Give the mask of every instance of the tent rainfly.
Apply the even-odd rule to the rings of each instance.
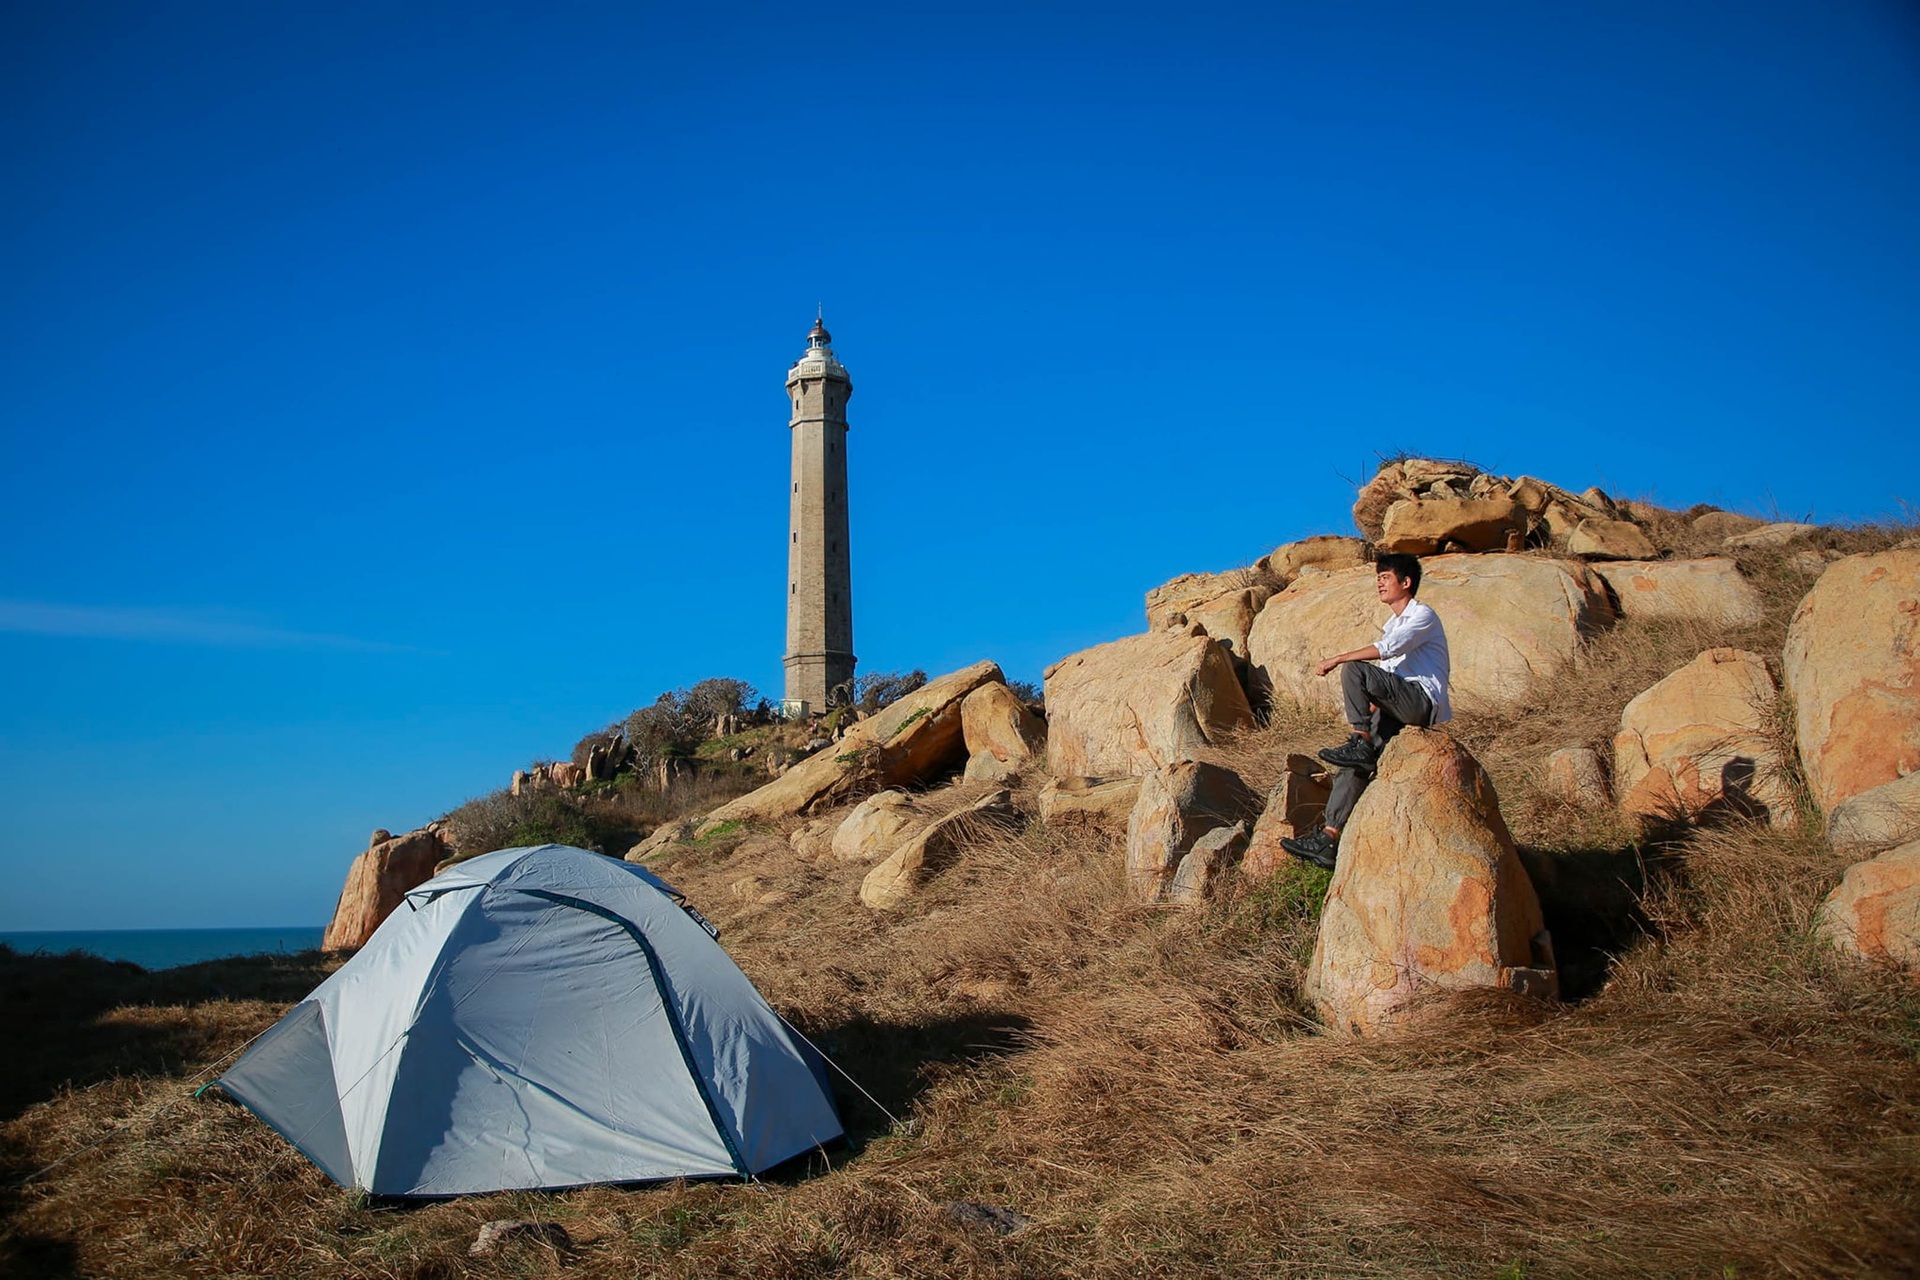
[[[790,1031],[674,890],[642,868],[581,849],[550,845],[498,851],[455,865],[412,892],[357,954],[252,1045],[216,1083],[288,1139],[337,1183],[382,1195],[426,1197],[683,1177],[750,1176],[843,1134],[817,1055]]]

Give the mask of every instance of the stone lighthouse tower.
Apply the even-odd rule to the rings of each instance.
[[[789,371],[786,382],[790,403],[791,466],[789,572],[783,713],[789,716],[824,710],[852,680],[856,659],[853,653],[845,412],[853,388],[846,368],[835,358],[824,323],[818,318],[807,339],[807,349]]]

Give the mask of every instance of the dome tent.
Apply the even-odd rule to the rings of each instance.
[[[816,1055],[789,1030],[674,890],[642,868],[580,849],[548,845],[497,851],[456,865],[411,892],[357,954],[257,1040],[215,1083],[286,1137],[336,1182],[380,1195],[431,1196],[682,1177],[750,1176],[843,1134]]]

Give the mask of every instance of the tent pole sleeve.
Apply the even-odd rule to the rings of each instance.
[[[704,1073],[694,1059],[690,1042],[674,996],[674,989],[668,979],[651,944],[633,923],[596,903],[543,890],[519,889],[527,895],[585,911],[607,920],[627,933],[640,948],[662,998],[662,1005],[685,1065],[737,1172],[744,1180],[753,1178],[742,1156],[739,1144],[720,1113]]]

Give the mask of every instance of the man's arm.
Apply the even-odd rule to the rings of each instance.
[[[1369,645],[1362,648],[1325,659],[1316,666],[1316,674],[1323,677],[1342,664],[1357,661],[1370,661],[1379,659],[1382,655],[1376,645]]]

